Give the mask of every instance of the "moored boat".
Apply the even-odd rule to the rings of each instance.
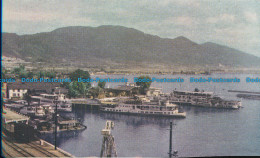
[[[58,111],[67,112],[72,112],[72,104],[68,103],[60,103],[59,105],[58,103],[57,109]]]
[[[41,106],[24,106],[20,111],[20,113],[26,115],[34,117],[44,117],[45,115],[45,111],[43,107]]]
[[[147,103],[141,104],[132,104],[120,103],[115,107],[105,107],[101,108],[101,111],[106,112],[117,113],[128,114],[147,115],[156,116],[175,117],[182,117],[182,118],[186,117],[186,113],[185,112],[181,112],[176,104],[172,104],[168,101],[164,102],[159,102],[159,104],[151,104]]]
[[[175,91],[175,90],[171,93],[170,98],[170,102],[183,105],[189,105],[205,107],[221,108],[232,109],[237,109],[243,106],[241,101],[230,100],[226,100],[219,97],[213,95],[213,92],[195,91],[196,92],[186,91]]]

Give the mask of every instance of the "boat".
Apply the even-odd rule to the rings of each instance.
[[[190,91],[178,91],[174,90],[170,95],[170,102],[172,103],[184,105],[188,105],[206,107],[221,108],[234,109],[238,109],[243,106],[241,101],[230,100],[226,100],[214,95],[213,92],[195,91],[194,92]]]
[[[52,105],[46,104],[42,105],[42,106],[44,109],[46,114],[51,114],[55,113],[55,109]]]
[[[45,111],[43,107],[41,106],[24,106],[20,111],[21,114],[27,115],[33,117],[44,117],[45,115]]]
[[[59,111],[66,112],[72,112],[72,104],[68,102],[60,102],[57,106],[57,110]]]
[[[20,111],[20,113],[26,115],[30,116],[34,116],[36,109],[36,107],[34,106],[24,106]]]
[[[24,105],[28,104],[26,100],[16,100],[18,101],[14,101],[14,103]]]
[[[69,99],[64,98],[63,95],[59,94],[60,95],[54,94],[42,94],[39,96],[34,96],[35,99],[37,99],[41,100],[41,103],[44,104],[52,104],[54,110],[56,108],[55,105],[56,107],[55,99],[58,99],[56,100],[57,102],[57,110],[63,112],[72,112],[72,105]]]
[[[36,106],[36,110],[34,115],[36,116],[34,117],[44,117],[45,115],[45,111],[43,107],[41,106]]]
[[[119,113],[126,114],[148,115],[155,116],[174,117],[180,117],[184,118],[186,117],[186,113],[185,112],[181,112],[176,104],[169,103],[169,101],[159,101],[159,103],[155,104],[154,103],[154,102],[149,103],[135,104],[119,103],[117,106],[113,107],[104,107],[100,109],[103,112]]]

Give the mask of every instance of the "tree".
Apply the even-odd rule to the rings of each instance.
[[[21,71],[21,72],[19,76],[21,78],[28,78],[28,75],[26,71]]]
[[[21,65],[20,66],[13,69],[12,73],[16,74],[17,75],[21,75],[19,74],[23,71],[25,71],[25,66]]]
[[[73,81],[75,82],[71,82],[68,87],[69,91],[69,97],[73,97],[76,98],[74,97],[84,96],[86,95],[88,87],[85,83],[81,82]]]
[[[30,72],[27,73],[27,77],[29,78],[33,78],[34,77],[34,73],[30,71]]]
[[[103,89],[102,89],[99,87],[94,87],[90,89],[89,89],[88,93],[93,97],[93,99],[97,98],[102,92],[103,94]]]
[[[38,76],[38,78],[44,78],[45,77],[45,73],[42,71],[41,71],[37,74]]]
[[[68,94],[70,98],[75,98],[75,97],[79,96],[79,94],[77,90],[73,88],[73,85],[71,84],[69,84],[69,88],[67,89],[69,89]]]
[[[25,71],[25,66],[21,65],[20,66],[13,69],[12,73],[13,73],[20,78],[27,78],[28,76],[28,74],[26,70]]]
[[[69,87],[69,96],[72,97],[85,96],[87,91],[91,86],[91,84],[87,82],[86,83],[82,82],[78,82],[78,78],[83,78],[85,79],[90,78],[90,73],[89,75],[88,71],[85,71],[78,69],[76,71],[72,72],[69,76],[72,82],[68,85],[69,84],[64,84],[65,87]]]
[[[16,74],[16,75],[20,73],[21,69],[20,71],[20,68],[14,68],[12,72],[12,73]]]
[[[199,89],[197,88],[195,88],[194,92],[199,92]]]
[[[61,86],[67,89],[69,89],[70,82],[63,82],[62,81]]]
[[[99,81],[98,83],[98,87],[102,88],[103,90],[105,88],[106,82],[103,82]]]
[[[142,94],[146,94],[147,90],[149,89],[152,82],[150,77],[148,76],[141,76],[137,79],[140,80],[150,80],[147,82],[136,82],[137,85],[140,86],[140,93]]]
[[[72,81],[78,81],[78,78],[82,78],[86,79],[90,78],[90,75],[88,71],[84,71],[80,69],[77,69],[77,70],[70,74],[69,76]]]
[[[32,99],[31,96],[31,91],[29,89],[26,94],[25,92],[24,99],[25,100],[26,100],[28,104],[29,107]]]
[[[51,78],[55,78],[56,76],[57,75],[53,72],[46,72],[45,75],[45,77]]]

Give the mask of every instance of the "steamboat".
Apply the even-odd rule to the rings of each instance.
[[[117,103],[119,104],[113,107],[104,107],[100,109],[102,112],[119,113],[126,114],[145,115],[155,116],[174,117],[179,117],[184,118],[186,117],[186,113],[181,111],[176,104],[173,104],[169,102],[169,100],[165,101],[151,102],[144,102],[140,104],[119,103]]]

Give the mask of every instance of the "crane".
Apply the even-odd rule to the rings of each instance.
[[[114,138],[111,133],[112,129],[113,131],[114,126],[114,122],[109,120],[106,121],[106,125],[105,127],[101,132],[101,133],[103,136],[102,146],[101,150],[100,157],[117,157],[117,153],[116,151]]]

